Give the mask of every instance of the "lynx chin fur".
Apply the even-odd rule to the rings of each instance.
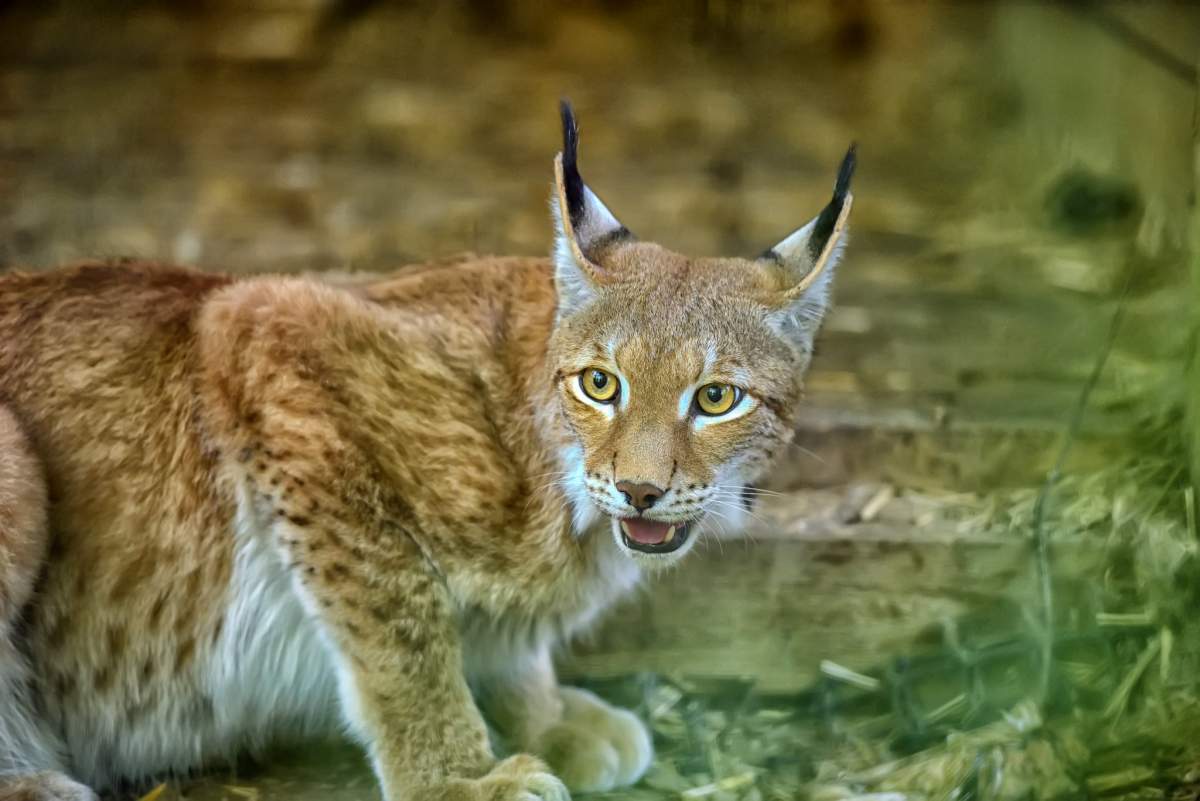
[[[817,217],[756,259],[692,259],[634,237],[583,182],[576,166],[577,131],[570,107],[563,104],[564,149],[555,162],[556,247],[552,259],[478,257],[410,267],[370,284],[347,287],[290,277],[237,278],[133,261],[82,264],[52,272],[0,275],[0,800],[83,801],[99,790],[192,771],[277,739],[346,728],[368,753],[387,801],[550,801],[634,783],[653,759],[648,731],[632,714],[556,682],[552,654],[650,571],[683,558],[709,526],[739,515],[744,486],[759,477],[786,446],[851,206],[852,148],[841,166],[832,201]],[[486,719],[509,754],[495,756]]]

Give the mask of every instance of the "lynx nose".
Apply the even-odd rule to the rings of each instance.
[[[653,506],[663,495],[665,491],[653,484],[644,482],[638,483],[626,481],[618,481],[615,486],[624,496],[627,502],[636,508],[640,513]]]

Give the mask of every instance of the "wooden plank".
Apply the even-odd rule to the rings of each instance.
[[[565,676],[602,677],[646,670],[707,678],[747,676],[764,692],[797,692],[816,681],[820,660],[829,659],[858,671],[877,668],[935,638],[944,624],[982,609],[996,613],[994,634],[1021,625],[1017,602],[1034,597],[1032,556],[1027,542],[1018,535],[995,537],[967,535],[951,524],[889,522],[841,523],[837,519],[846,491],[800,492],[780,500],[742,535],[703,539],[677,570],[649,579],[643,592],[612,612],[598,631],[579,645],[561,666]],[[1085,542],[1056,542],[1056,561],[1074,576],[1097,575],[1103,551]]]
[[[897,413],[886,418],[878,414],[853,418],[845,408],[806,405],[796,439],[765,485],[770,489],[787,491],[815,487],[828,487],[873,480],[891,482],[903,486],[942,491],[993,492],[1006,487],[1034,486],[1043,480],[1059,451],[1061,426],[1020,427],[1014,423],[1006,428],[964,425],[952,419],[940,426],[931,416],[897,408]],[[1064,468],[1069,472],[1092,471],[1111,463],[1112,459],[1128,451],[1128,442],[1121,427],[1104,436],[1083,435],[1075,444]]]
[[[1188,433],[1191,457],[1191,471],[1193,498],[1200,497],[1200,202],[1193,202],[1191,210],[1191,228],[1190,245],[1193,342],[1191,360],[1189,366],[1186,392],[1188,400]],[[1200,198],[1200,78],[1195,86],[1194,119],[1198,121],[1193,128],[1193,193]]]
[[[1193,2],[1179,2],[1130,3],[1123,0],[1107,0],[1097,7],[1103,15],[1119,23],[1128,33],[1108,25],[1112,35],[1129,40],[1129,46],[1145,51],[1148,45],[1160,52],[1156,54],[1144,53],[1143,57],[1155,61],[1162,69],[1181,75],[1187,67],[1196,68],[1196,54],[1200,52],[1200,6]]]

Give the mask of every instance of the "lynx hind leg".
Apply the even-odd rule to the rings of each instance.
[[[47,548],[47,500],[42,468],[11,411],[0,404],[0,801],[93,801],[96,797],[90,790],[58,772],[59,762],[54,742],[34,716],[30,696],[29,667],[14,637],[14,623],[29,599]]]
[[[48,771],[40,773],[9,777],[0,776],[0,801],[98,801],[98,796],[88,788],[57,772]]]
[[[6,637],[15,619],[28,599],[40,569],[47,545],[47,498],[42,468],[13,414],[4,406],[0,404],[0,638]]]

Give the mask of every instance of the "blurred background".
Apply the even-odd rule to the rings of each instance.
[[[811,217],[827,200],[837,162],[850,140],[860,143],[852,239],[812,373],[797,446],[747,530],[710,545],[682,570],[656,583],[562,662],[566,674],[640,710],[653,724],[661,760],[629,798],[841,799],[884,792],[903,798],[1197,797],[1200,792],[1200,634],[1194,621],[1200,581],[1191,461],[1200,440],[1186,413],[1200,386],[1192,360],[1200,231],[1196,202],[1200,7],[1192,3],[928,3],[869,0],[632,2],[285,0],[0,2],[0,269],[44,269],[84,257],[137,256],[232,272],[374,273],[464,251],[544,255],[551,242],[547,201],[559,136],[556,102],[571,97],[581,122],[581,171],[599,195],[638,236],[693,254],[756,254]],[[167,791],[186,798],[374,798],[371,780],[353,752],[331,746],[278,757]]]

